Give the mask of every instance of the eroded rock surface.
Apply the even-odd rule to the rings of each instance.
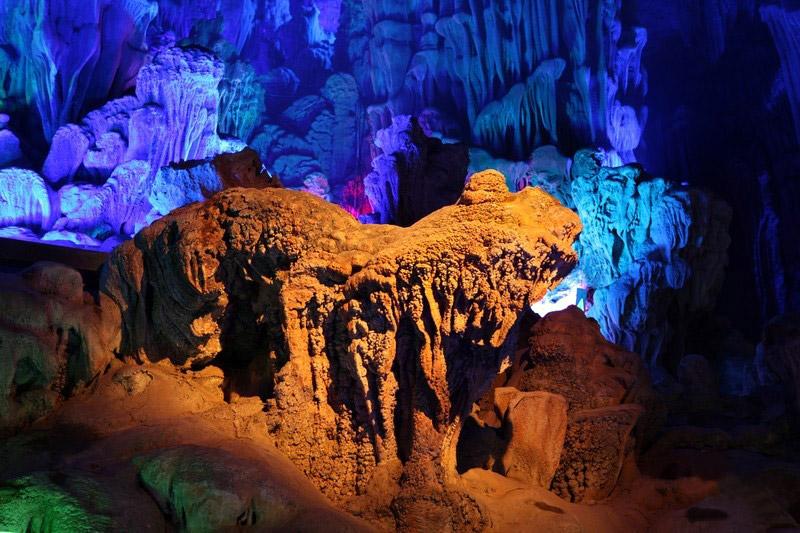
[[[518,351],[513,365],[495,381],[495,388],[482,399],[477,415],[486,425],[502,429],[506,437],[503,470],[506,475],[534,486],[547,486],[564,498],[576,502],[587,500],[597,501],[607,498],[616,486],[625,460],[635,450],[636,438],[645,441],[651,437],[659,422],[660,406],[644,366],[638,356],[605,340],[597,323],[574,306],[561,311],[551,313],[528,328],[527,346]],[[526,395],[539,395],[564,402],[563,423],[552,405],[550,409],[537,409],[528,416],[515,418],[513,405]],[[509,462],[518,455],[525,458],[533,475],[516,476]],[[538,437],[521,443],[514,434],[536,433]],[[542,452],[530,453],[534,447]]]
[[[513,353],[519,316],[572,268],[576,258],[570,246],[581,227],[576,216],[538,188],[509,194],[503,175],[489,170],[473,176],[458,204],[438,210],[410,228],[363,226],[343,210],[309,194],[282,189],[224,191],[205,202],[178,209],[115,250],[103,288],[118,304],[123,314],[123,354],[145,353],[152,359],[170,357],[175,363],[198,366],[213,360],[240,371],[229,382],[232,392],[256,391],[267,397],[269,430],[279,448],[330,497],[338,501],[362,492],[383,466],[402,463],[397,493],[392,504],[399,528],[413,529],[417,519],[458,529],[481,527],[478,508],[448,485],[455,472],[455,442],[463,418]]]
[[[502,461],[505,476],[548,489],[558,466],[562,451],[567,425],[567,405],[563,396],[540,391],[524,393],[518,391],[509,403],[504,426],[508,434],[508,445]]]
[[[324,507],[310,508],[296,496],[296,489],[292,484],[259,471],[264,467],[256,461],[249,461],[224,450],[194,446],[182,446],[152,453],[135,460],[139,467],[139,476],[144,486],[153,496],[164,513],[171,517],[173,523],[183,531],[210,532],[245,526],[255,527],[264,531],[318,531],[367,532],[369,528],[344,514]]]
[[[37,263],[20,275],[3,275],[0,279],[0,299],[3,303],[3,311],[0,317],[0,434],[45,415],[82,384],[88,383],[102,371],[113,356],[112,350],[118,345],[118,322],[114,321],[116,310],[112,307],[103,309],[89,295],[84,293],[81,275],[71,268],[51,263]]]
[[[552,489],[563,498],[576,502],[601,500],[610,496],[618,481],[626,455],[632,451],[631,433],[642,411],[642,406],[630,404],[603,408],[579,411],[570,416],[561,462],[553,480]]]

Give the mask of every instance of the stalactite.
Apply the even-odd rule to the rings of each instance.
[[[10,0],[0,4],[0,19],[3,27],[0,31],[0,45],[14,51],[17,61],[7,75],[10,79],[10,93],[34,104],[39,113],[45,139],[51,139],[59,127],[77,118],[86,104],[106,99],[115,91],[119,93],[126,88],[144,56],[144,37],[148,27],[158,8],[154,0],[127,0],[123,2],[112,2],[108,0],[89,0],[78,5],[66,0]]]

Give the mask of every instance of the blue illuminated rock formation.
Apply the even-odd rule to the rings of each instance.
[[[146,53],[145,38],[148,27],[158,9],[157,2],[150,0],[93,0],[77,3],[66,0],[8,0],[0,3],[0,46],[17,58],[5,69],[3,84],[10,86],[8,97],[34,103],[41,120],[42,131],[47,139],[52,138],[58,127],[78,118],[86,106],[119,94],[130,86]]]
[[[641,98],[647,91],[647,77],[640,60],[648,38],[644,27],[624,27],[619,19],[620,2],[577,0],[561,4],[545,0],[492,2],[481,0],[466,5],[446,3],[414,11],[399,10],[394,2],[379,2],[370,11],[370,18],[362,19],[356,7],[351,7],[349,56],[364,97],[378,109],[388,109],[390,114],[419,114],[425,107],[440,108],[469,127],[460,137],[503,157],[526,158],[538,145],[563,139],[569,146],[604,145],[623,154],[626,161],[634,160],[633,150],[638,146],[647,113],[641,107]],[[358,62],[359,55],[369,57],[372,69]],[[388,125],[388,120],[372,125],[373,131]],[[559,117],[566,118],[568,123],[558,123]]]
[[[219,117],[219,132],[245,141],[250,140],[254,131],[261,122],[265,109],[265,92],[263,87],[260,83],[254,70],[249,64],[240,61],[236,61],[226,69],[226,73],[219,87],[220,96]]]
[[[701,192],[677,186],[663,179],[648,177],[639,166],[605,167],[605,155],[585,149],[577,153],[571,166],[571,197],[584,226],[576,248],[580,256],[579,267],[587,285],[594,292],[587,315],[597,320],[606,338],[643,356],[653,369],[659,366],[659,359],[675,335],[685,335],[685,322],[698,313],[711,311],[720,288],[730,242],[726,232],[731,216],[729,207]]]

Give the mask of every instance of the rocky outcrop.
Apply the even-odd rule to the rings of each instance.
[[[152,62],[141,69],[137,78],[136,95],[142,107],[131,115],[131,128],[137,135],[137,142],[128,149],[136,152],[142,149],[153,170],[173,162],[201,159],[215,155],[218,149],[217,120],[220,98],[218,89],[224,70],[222,62],[212,54],[198,49],[169,48],[155,55]]]
[[[44,176],[51,183],[61,183],[72,179],[77,173],[107,178],[117,165],[134,160],[147,161],[152,172],[169,163],[211,157],[220,152],[220,141],[217,135],[217,119],[220,99],[218,87],[224,71],[222,62],[210,53],[192,48],[166,48],[155,54],[151,61],[140,70],[136,79],[136,95],[113,100],[91,112],[78,124],[69,124],[57,129],[43,169]]]
[[[100,186],[85,184],[69,184],[60,188],[58,192],[61,215],[54,224],[55,230],[79,231],[89,236],[100,237],[116,236],[120,234],[131,234],[143,224],[151,206],[144,201],[147,196],[149,166],[146,162],[135,160],[117,166],[106,182]]]
[[[505,438],[501,473],[535,486],[546,486],[564,498],[575,502],[606,499],[616,486],[624,461],[635,449],[636,443],[649,442],[660,420],[661,406],[651,387],[647,373],[639,357],[605,340],[596,322],[586,317],[574,306],[561,311],[553,312],[527,328],[529,335],[524,336],[514,362],[494,383],[494,387],[481,401],[477,416],[484,424],[502,429]],[[540,404],[536,410],[531,402],[529,415],[513,416],[513,405],[527,397],[537,398]],[[532,475],[515,474],[514,461],[521,462]]]
[[[574,502],[588,502],[602,500],[610,496],[618,481],[626,457],[632,450],[633,443],[631,433],[642,411],[642,407],[638,405],[619,405],[611,407],[579,411],[571,414],[564,444],[564,449],[559,466],[552,483],[552,489],[562,497]]]
[[[463,418],[512,354],[520,315],[573,267],[576,258],[569,246],[581,228],[576,216],[538,189],[509,194],[501,174],[489,171],[473,176],[458,203],[428,215],[412,227],[362,226],[348,213],[309,194],[283,189],[227,190],[202,203],[178,209],[115,250],[102,289],[119,305],[123,318],[123,354],[145,352],[150,359],[169,357],[176,363],[197,366],[213,360],[224,368],[237,368],[260,379],[258,390],[267,397],[269,430],[279,447],[334,501],[365,491],[371,479],[402,464],[392,504],[401,528],[424,516],[457,529],[480,527],[480,513],[448,483],[455,472],[455,444]],[[242,385],[232,376],[228,384],[233,390]],[[480,235],[479,239],[462,239],[462,235]]]
[[[0,279],[0,288],[4,309],[0,325],[0,432],[4,432],[34,420],[49,412],[66,396],[93,379],[102,371],[111,359],[119,341],[119,324],[115,308],[96,305],[90,295],[84,293],[81,275],[77,271],[61,265],[38,262],[19,276],[7,274]]]
[[[668,350],[682,356],[690,322],[712,309],[722,283],[730,239],[727,233],[731,212],[726,204],[700,191],[688,189],[663,179],[648,176],[636,165],[610,167],[603,152],[581,150],[575,156],[571,169],[571,198],[585,227],[578,244],[580,267],[593,294],[588,315],[597,320],[606,338],[642,356],[654,371],[662,366],[661,355]],[[664,365],[673,370],[680,357]]]
[[[430,138],[425,135],[416,118],[405,116],[395,116],[390,126],[377,132],[375,143],[381,153],[372,162],[373,171],[364,178],[366,193],[379,222],[408,226],[437,209],[454,202],[462,192],[468,165],[468,151],[465,144],[445,144],[438,139]]]
[[[512,388],[513,394],[506,408],[506,415],[503,425],[507,435],[508,443],[502,462],[504,475],[540,487],[549,488],[557,469],[562,453],[567,426],[567,405],[563,396],[542,391],[522,392]],[[495,391],[496,400],[500,390]]]

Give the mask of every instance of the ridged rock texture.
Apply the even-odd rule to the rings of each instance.
[[[360,9],[357,2],[344,0],[350,42],[349,57],[364,98],[371,103],[371,130],[386,127],[391,114],[420,114],[427,109],[442,110],[456,123],[466,125],[461,137],[504,157],[525,158],[540,144],[562,140],[571,147],[592,144],[608,145],[630,161],[639,142],[647,111],[640,107],[641,97],[647,93],[647,76],[640,59],[648,38],[645,28],[623,25],[620,14],[621,2],[582,0],[559,3],[546,0],[452,3],[446,2],[415,10],[405,9],[395,2],[376,2]]]
[[[496,378],[492,389],[482,398],[472,416],[480,431],[461,438],[474,440],[459,444],[470,451],[460,456],[471,465],[489,468],[532,485],[548,487],[565,499],[573,501],[597,501],[607,498],[617,485],[624,461],[634,453],[637,445],[649,442],[658,426],[662,411],[658,398],[651,387],[646,369],[638,356],[604,340],[597,323],[573,306],[561,311],[554,312],[526,327],[512,365]],[[525,407],[525,402],[530,402],[530,416],[527,420],[514,411]],[[500,468],[490,460],[493,454],[500,463]],[[477,434],[482,435],[482,441],[474,439]]]
[[[0,226],[29,226],[38,229],[48,229],[52,222],[51,200],[49,190],[43,179],[36,173],[32,171],[18,168],[0,169]]]
[[[140,70],[136,79],[136,96],[128,96],[109,102],[88,114],[80,124],[70,124],[59,129],[55,134],[43,171],[44,175],[50,183],[60,183],[93,170],[105,179],[117,165],[132,160],[147,161],[153,173],[162,166],[175,162],[210,157],[220,152],[220,143],[217,133],[217,117],[220,96],[217,88],[222,78],[224,64],[212,54],[193,48],[167,48],[156,51],[151,61]]]
[[[641,355],[653,369],[663,366],[674,368],[684,351],[687,332],[691,322],[712,311],[722,284],[730,239],[727,232],[731,217],[730,207],[704,192],[646,175],[637,165],[609,166],[601,152],[582,150],[575,154],[570,170],[569,197],[564,200],[573,204],[585,227],[577,246],[580,259],[580,268],[593,295],[587,314],[598,321],[605,338]],[[662,365],[661,355],[671,352],[673,357]],[[558,185],[556,192],[565,188]]]
[[[520,315],[573,268],[576,258],[571,246],[581,227],[576,215],[536,188],[509,194],[502,174],[490,170],[473,176],[457,204],[437,211],[408,228],[382,225],[362,226],[343,210],[309,194],[283,189],[223,191],[205,202],[178,209],[115,250],[102,289],[119,305],[123,318],[123,352],[193,366],[213,361],[227,369],[228,394],[260,394],[267,398],[269,429],[278,447],[332,499],[340,501],[366,491],[374,479],[394,478],[392,505],[400,528],[414,529],[416,520],[435,520],[455,529],[480,528],[480,512],[449,483],[455,474],[455,447],[462,420],[513,354]]]
[[[147,52],[145,39],[148,27],[158,10],[157,2],[150,0],[91,0],[77,4],[68,0],[7,0],[0,5],[0,47],[17,58],[0,68],[0,81],[9,90],[8,99],[20,98],[34,103],[41,120],[42,131],[46,139],[51,139],[58,128],[80,117],[87,107],[95,105],[130,88]]]

